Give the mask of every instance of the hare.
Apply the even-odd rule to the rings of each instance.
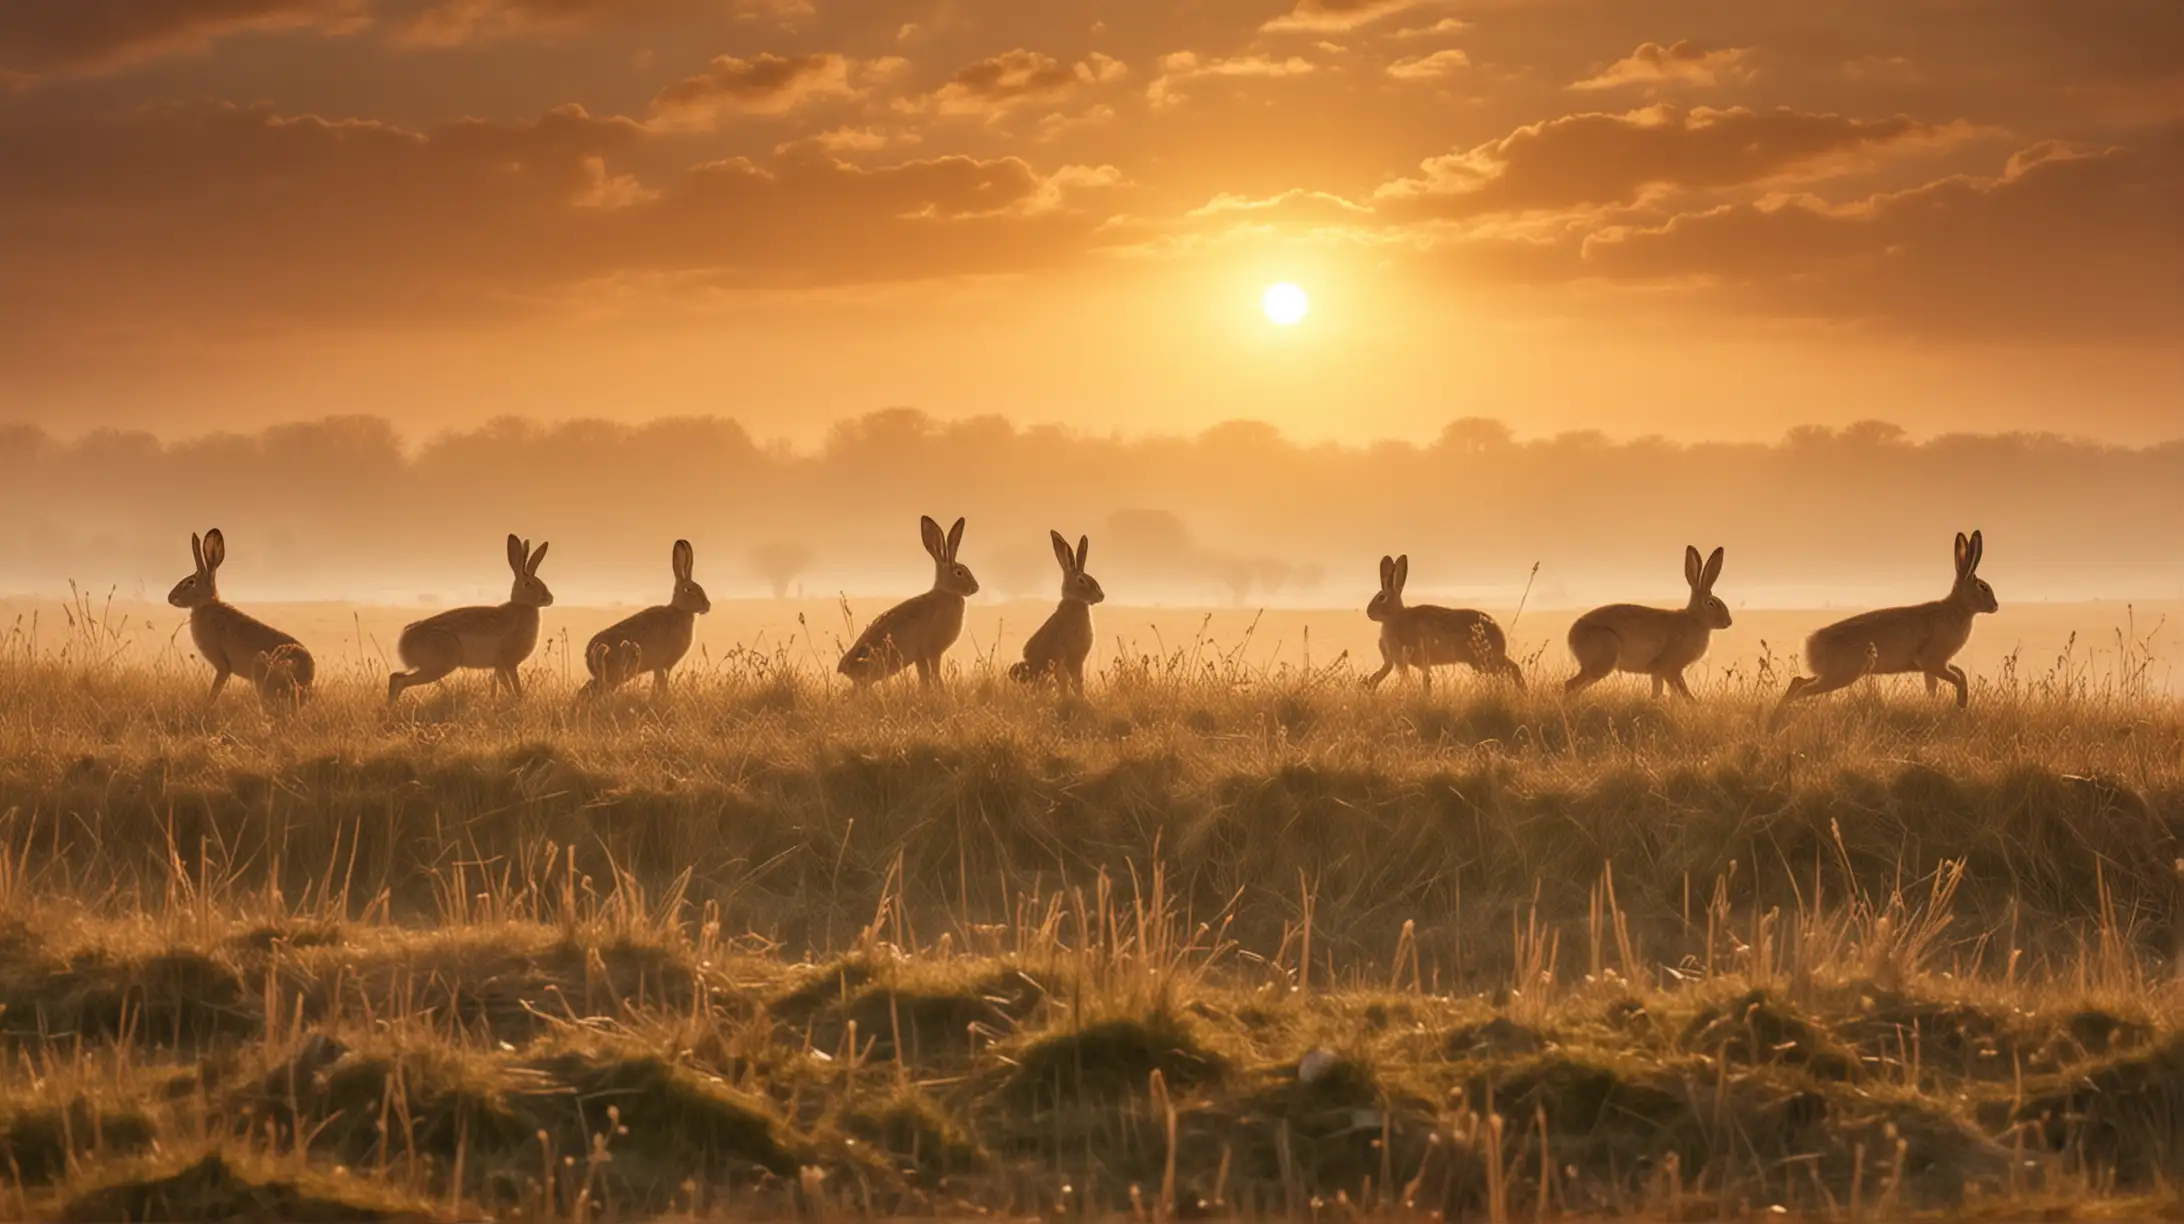
[[[1075,693],[1082,694],[1084,687],[1084,666],[1095,641],[1090,607],[1104,601],[1104,593],[1099,583],[1084,570],[1090,540],[1082,535],[1073,554],[1062,534],[1050,530],[1050,538],[1063,574],[1059,606],[1025,643],[1022,661],[1009,668],[1010,678],[1024,683],[1058,675]]]
[[[214,527],[201,538],[193,533],[191,542],[196,571],[176,584],[167,598],[170,605],[190,611],[191,637],[202,655],[215,671],[210,698],[217,699],[233,673],[240,672],[252,683],[265,703],[285,702],[296,705],[307,699],[316,668],[311,655],[296,639],[257,620],[219,599],[215,575],[225,559],[224,533]]]
[[[397,642],[400,658],[411,670],[390,675],[388,695],[390,705],[408,688],[434,683],[459,669],[491,669],[497,682],[520,698],[522,690],[518,667],[532,652],[539,638],[540,609],[553,605],[553,594],[535,574],[550,546],[542,542],[533,553],[528,542],[511,534],[507,540],[507,555],[514,577],[509,602],[498,605],[454,608],[406,626]]]
[[[1364,683],[1374,689],[1393,671],[1399,670],[1407,680],[1411,668],[1417,667],[1425,690],[1431,692],[1431,667],[1462,663],[1486,673],[1505,676],[1522,691],[1524,683],[1521,667],[1507,656],[1504,632],[1490,616],[1478,611],[1426,605],[1405,606],[1402,595],[1409,573],[1408,555],[1380,558],[1380,590],[1369,602],[1365,615],[1381,626],[1379,646],[1384,665]]]
[[[1958,532],[1954,542],[1955,583],[1948,596],[1938,601],[1866,612],[1819,629],[1806,639],[1806,659],[1815,676],[1793,677],[1770,722],[1778,727],[1791,702],[1845,687],[1865,675],[1924,673],[1929,694],[1936,692],[1942,680],[1954,686],[1959,709],[1968,706],[1968,680],[1963,670],[1950,661],[1969,640],[1976,614],[1998,612],[1999,605],[1991,586],[1975,574],[1983,555],[1983,534],[1976,529],[1968,537]]]
[[[676,584],[669,604],[649,607],[599,632],[589,642],[584,660],[592,678],[579,692],[580,700],[603,696],[646,670],[653,674],[655,695],[663,698],[668,690],[669,672],[684,658],[693,642],[696,616],[710,612],[710,601],[704,589],[693,580],[694,552],[688,540],[676,540],[671,551],[671,565]]]
[[[1684,573],[1692,591],[1688,605],[1678,611],[1623,604],[1603,606],[1580,616],[1568,633],[1568,644],[1581,669],[1565,683],[1565,693],[1579,692],[1615,671],[1651,676],[1653,697],[1659,697],[1665,684],[1687,700],[1693,696],[1683,678],[1683,671],[1706,654],[1712,630],[1729,628],[1733,621],[1725,604],[1711,592],[1724,563],[1724,548],[1717,547],[1702,565],[1698,549],[1687,545]]]
[[[936,564],[933,589],[890,608],[873,621],[841,659],[837,669],[860,688],[889,678],[913,664],[922,683],[928,686],[938,683],[941,658],[961,633],[967,597],[978,592],[979,585],[969,569],[955,560],[966,522],[959,517],[944,538],[935,519],[921,516],[922,542]]]

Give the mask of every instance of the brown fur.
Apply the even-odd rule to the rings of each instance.
[[[215,527],[202,537],[191,536],[196,571],[170,590],[169,604],[189,610],[192,641],[215,672],[210,697],[217,699],[232,674],[239,672],[255,687],[264,703],[298,704],[307,699],[315,674],[315,663],[308,651],[293,636],[262,623],[219,599],[215,577],[226,556],[223,533]]]
[[[535,574],[549,547],[543,542],[532,552],[527,542],[511,534],[507,539],[508,559],[514,575],[510,600],[502,605],[458,607],[406,626],[398,641],[398,654],[410,670],[390,675],[388,700],[391,704],[408,688],[434,683],[459,669],[486,669],[494,672],[496,683],[520,698],[522,690],[518,669],[536,647],[540,628],[540,609],[552,605],[554,596]]]
[[[934,588],[880,614],[841,658],[837,670],[860,688],[889,678],[914,665],[923,684],[930,686],[938,683],[942,658],[961,633],[967,597],[980,589],[970,570],[955,560],[966,522],[960,517],[944,537],[935,519],[922,517],[921,533],[926,549],[935,562]]]
[[[1580,670],[1565,683],[1565,693],[1579,692],[1616,671],[1650,676],[1654,696],[1659,698],[1665,685],[1687,700],[1692,697],[1682,672],[1705,655],[1712,630],[1729,628],[1732,620],[1725,604],[1711,593],[1724,561],[1725,550],[1719,547],[1702,563],[1696,547],[1687,546],[1685,572],[1692,593],[1686,608],[1671,610],[1624,604],[1609,605],[1589,611],[1574,623],[1566,639]]]
[[[1496,622],[1484,612],[1428,605],[1405,606],[1402,595],[1410,572],[1407,554],[1396,557],[1383,556],[1380,565],[1381,587],[1366,608],[1367,617],[1381,625],[1379,645],[1384,665],[1365,681],[1366,687],[1375,688],[1394,670],[1407,679],[1412,667],[1417,668],[1425,691],[1431,691],[1431,668],[1462,663],[1479,671],[1505,677],[1523,690],[1522,669],[1507,655],[1505,636]]]
[[[694,551],[687,540],[677,540],[671,551],[671,567],[676,582],[669,604],[649,607],[599,632],[590,640],[584,657],[592,679],[579,692],[580,699],[600,697],[648,670],[654,675],[655,696],[666,696],[670,671],[685,657],[694,639],[696,616],[710,611],[710,599],[693,578]]]
[[[1084,666],[1095,642],[1091,606],[1104,601],[1104,590],[1085,570],[1089,544],[1088,536],[1081,536],[1074,554],[1060,532],[1050,531],[1050,539],[1063,574],[1060,601],[1055,611],[1024,644],[1023,661],[1009,668],[1011,678],[1024,683],[1058,675],[1075,693],[1082,694],[1084,687]]]
[[[1951,660],[1969,640],[1976,614],[1998,612],[1999,604],[1990,586],[1975,573],[1983,555],[1983,534],[1975,529],[1968,537],[1959,532],[1954,541],[1955,580],[1949,595],[1938,601],[1867,612],[1822,628],[1806,639],[1806,659],[1815,676],[1793,677],[1771,720],[1778,726],[1791,702],[1843,688],[1866,675],[1922,673],[1930,695],[1945,681],[1955,688],[1958,708],[1968,706],[1968,678]]]

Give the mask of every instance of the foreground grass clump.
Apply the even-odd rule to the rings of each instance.
[[[1485,991],[1434,992],[1403,948],[1380,964],[1331,965],[1299,937],[1262,955],[1185,916],[1157,864],[1134,887],[1105,881],[1034,906],[1012,926],[913,943],[889,904],[829,963],[792,963],[763,941],[725,938],[706,915],[584,885],[581,857],[559,856],[563,875],[536,894],[485,892],[489,916],[413,928],[372,913],[271,916],[261,896],[192,897],[179,912],[11,890],[9,912],[45,912],[41,955],[65,966],[95,947],[120,969],[189,952],[242,982],[236,1022],[177,1045],[140,1041],[131,1030],[10,1034],[0,1085],[0,1137],[13,1189],[0,1214],[65,1218],[397,1219],[485,1212],[504,1218],[653,1218],[696,1212],[950,1214],[982,1209],[1301,1214],[1315,1201],[1488,1220],[1525,1212],[1703,1215],[1766,1209],[1832,1219],[1855,1201],[1866,1219],[1994,1204],[2095,1213],[2146,1210],[2184,1175],[2184,988],[2146,966],[2133,985],[1956,973],[1952,948],[1982,935],[1956,929],[1945,886],[1782,916],[1714,910],[1715,956],[1670,969],[1631,946],[1605,878],[1599,923],[1568,934],[1572,958],[1598,969],[1564,973],[1560,933],[1521,924],[1510,955],[1522,973]],[[606,966],[640,947],[646,970],[685,989],[621,993]],[[407,950],[430,969],[431,989],[385,979]],[[456,1001],[499,989],[509,1005],[467,1010]],[[568,974],[590,965],[592,994]]]
[[[25,1218],[632,1219],[701,1215],[1238,1214],[1384,1213],[1489,1220],[1590,1213],[1687,1219],[1773,1211],[1823,1220],[1929,1212],[2145,1215],[2184,1180],[2184,710],[2144,690],[1996,685],[1967,713],[1904,694],[1854,693],[1767,736],[1763,685],[1724,686],[1700,706],[1464,689],[1367,697],[1321,672],[1242,676],[1132,664],[1084,703],[971,676],[937,697],[901,690],[848,698],[791,669],[701,671],[660,709],[639,696],[576,712],[545,676],[520,706],[457,685],[393,714],[340,684],[284,718],[238,700],[207,707],[191,674],[0,659],[0,1216]]]

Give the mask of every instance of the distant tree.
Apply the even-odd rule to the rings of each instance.
[[[814,555],[809,546],[793,541],[774,541],[757,546],[750,554],[751,567],[767,581],[775,599],[785,598],[792,584],[813,563]]]
[[[1489,418],[1467,417],[1455,420],[1446,425],[1439,437],[1438,444],[1444,450],[1467,454],[1480,454],[1504,450],[1512,444],[1513,435],[1509,426],[1500,420]]]
[[[1290,581],[1296,569],[1289,563],[1275,557],[1262,557],[1255,561],[1255,577],[1260,588],[1270,595],[1278,595]]]
[[[1210,557],[1211,566],[1224,584],[1229,588],[1233,605],[1243,606],[1260,579],[1261,569],[1259,560],[1239,555],[1215,554]]]

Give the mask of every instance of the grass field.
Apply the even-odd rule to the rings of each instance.
[[[271,716],[240,690],[210,708],[174,612],[99,606],[23,621],[0,659],[0,1213],[61,1218],[295,1218],[1048,1213],[1732,1217],[1753,1212],[1864,1220],[1918,1212],[2138,1218],[2173,1209],[2184,1170],[2184,726],[2159,610],[2081,615],[2082,635],[2026,614],[1982,621],[1968,712],[1907,683],[1863,685],[1763,732],[1805,614],[1740,613],[1741,638],[1720,640],[1698,704],[1655,704],[1624,683],[1563,703],[1559,644],[1538,653],[1525,694],[1459,677],[1433,691],[1360,692],[1356,614],[1113,612],[1090,701],[1017,689],[968,648],[947,691],[852,694],[825,676],[835,608],[767,609],[755,650],[715,637],[664,707],[640,692],[579,712],[559,653],[543,652],[521,704],[466,679],[386,707],[376,654],[399,612],[320,610],[321,693],[298,714]],[[1554,642],[1562,621],[1528,613],[1516,640]],[[578,642],[600,613],[550,611]],[[709,635],[762,616],[724,608]]]

